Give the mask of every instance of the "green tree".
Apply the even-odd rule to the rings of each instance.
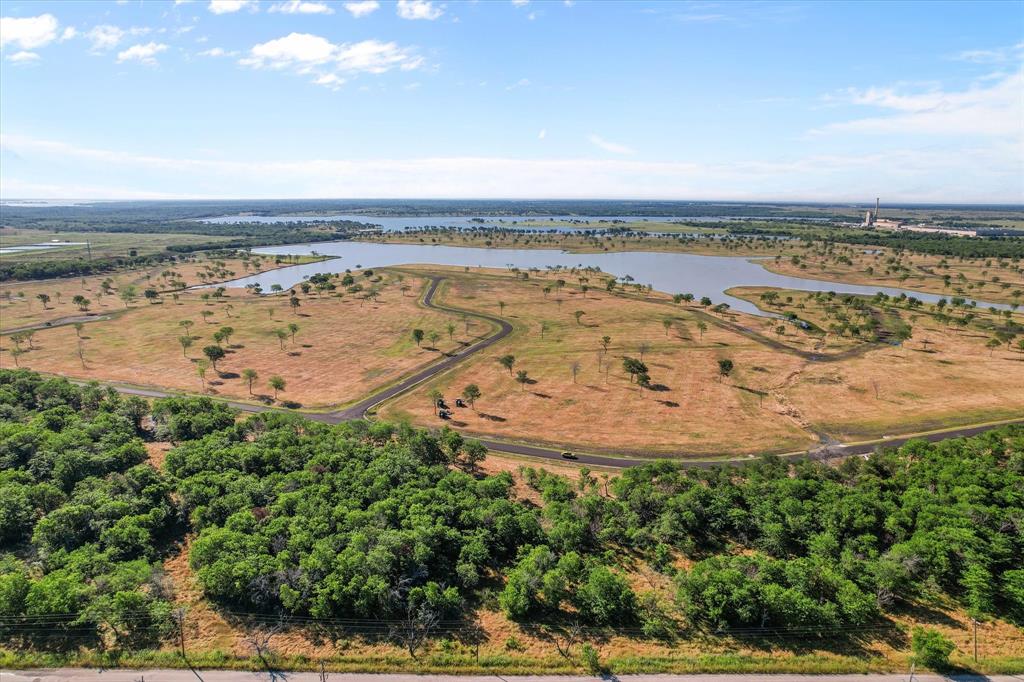
[[[446,330],[449,337],[450,342],[453,341],[453,337],[456,326],[451,322],[446,323]]]
[[[586,314],[583,310],[578,310],[574,312],[574,315],[577,325],[581,325],[581,318]]]
[[[499,364],[508,370],[510,377],[512,374],[513,367],[515,363],[515,358],[512,354],[508,354],[498,358],[497,361]]]
[[[443,400],[443,395],[440,390],[435,388],[430,391],[428,395],[432,405],[433,411],[435,416],[437,416],[438,412],[439,403]]]
[[[734,368],[734,362],[730,359],[721,359],[717,361],[718,368],[719,380],[729,377]]]
[[[284,379],[277,375],[269,377],[268,384],[274,391],[274,399],[277,400],[279,391],[284,391],[286,387],[286,383]]]
[[[218,371],[217,362],[225,357],[226,353],[222,347],[218,345],[209,345],[203,348],[203,353],[212,364],[214,371]]]
[[[294,346],[295,340],[295,335],[299,329],[299,326],[295,323],[289,323],[287,328],[291,338],[291,342]]]
[[[48,305],[51,299],[49,295],[44,293],[36,294],[36,298],[42,302],[44,310],[48,309]]]
[[[418,347],[421,347],[421,344],[424,339],[425,335],[424,331],[421,329],[412,329],[412,337]]]
[[[526,370],[519,370],[516,374],[516,381],[521,384],[522,390],[525,390],[526,385],[531,381]]]
[[[706,322],[702,321],[698,321],[696,325],[700,333],[700,339],[702,340],[704,334],[708,327]]]
[[[256,370],[250,368],[242,369],[241,375],[243,379],[247,381],[249,394],[252,395],[253,393],[253,385],[254,381],[258,379],[258,374]]]
[[[462,396],[470,405],[473,408],[475,408],[475,400],[480,398],[482,395],[480,388],[475,384],[469,384],[463,389]]]
[[[183,357],[187,357],[187,349],[193,345],[193,340],[191,336],[183,335],[178,337],[178,341],[182,347]]]
[[[289,336],[288,332],[282,329],[276,329],[274,333],[279,342],[280,349],[283,350],[285,349],[285,340],[287,340]]]
[[[431,330],[428,335],[432,348],[436,348],[437,343],[441,337],[437,331]]]
[[[950,667],[949,657],[955,649],[955,644],[941,633],[936,630],[919,627],[915,627],[912,632],[911,645],[915,662],[930,669],[937,670],[944,670]]]

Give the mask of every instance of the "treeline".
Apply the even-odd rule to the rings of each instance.
[[[585,623],[663,638],[700,630],[801,626],[811,632],[870,625],[914,600],[953,599],[978,618],[997,616],[1024,621],[1024,428],[1012,425],[974,437],[932,444],[922,441],[836,466],[767,458],[745,466],[692,470],[664,460],[600,479],[584,469],[578,481],[525,467],[522,478],[539,494],[540,506],[518,499],[511,474],[485,475],[476,469],[485,449],[447,429],[434,434],[404,426],[360,421],[332,426],[281,413],[262,413],[237,422],[232,410],[207,398],[139,399],[18,370],[0,372],[0,635],[22,647],[66,637],[67,645],[114,640],[123,647],[149,645],[169,633],[171,594],[159,577],[159,565],[188,533],[194,535],[189,561],[207,597],[226,611],[319,619],[401,620],[423,634],[439,622],[462,619],[478,608],[499,608],[515,621]],[[672,578],[672,593],[638,590],[630,568],[639,560]],[[159,470],[146,462],[146,439],[175,443]]]
[[[875,232],[869,233],[845,234],[834,238],[828,237],[827,241],[868,246],[878,246],[926,254],[968,258],[1006,258],[1015,259],[1024,258],[1024,237],[983,237],[973,238],[967,237],[947,236],[931,233],[897,233]]]
[[[95,258],[91,260],[79,259],[35,259],[26,261],[9,263],[0,263],[0,282],[11,281],[23,281],[43,279],[86,276],[110,272],[127,267],[147,267],[175,261],[177,258],[174,254],[168,253],[137,257]]]

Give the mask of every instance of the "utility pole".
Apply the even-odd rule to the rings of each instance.
[[[972,618],[973,630],[973,659],[976,664],[978,661],[978,621],[976,618]]]

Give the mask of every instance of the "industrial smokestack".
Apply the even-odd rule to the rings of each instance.
[[[874,215],[874,216],[877,221],[879,210],[879,198],[876,197],[876,205]]]

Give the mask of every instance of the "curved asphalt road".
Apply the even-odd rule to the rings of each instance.
[[[247,412],[277,411],[301,414],[308,419],[333,424],[364,418],[372,408],[405,392],[462,362],[466,358],[486,349],[505,338],[513,331],[513,326],[503,319],[476,312],[449,307],[435,303],[434,298],[444,277],[431,275],[429,286],[422,301],[426,307],[446,312],[464,314],[488,321],[499,328],[495,334],[466,347],[369,397],[341,410],[324,413],[309,413],[270,406],[230,401],[225,401],[230,407]],[[782,457],[798,459],[830,460],[871,453],[878,447],[897,447],[915,438],[933,441],[975,435],[1001,424],[957,428],[920,435],[904,436],[851,445],[831,444],[803,452],[787,453]],[[577,453],[574,462],[596,466],[625,468],[642,465],[656,458],[671,458],[685,467],[701,468],[740,463],[743,459],[700,460],[685,459],[688,455],[680,453],[675,456],[667,453],[650,458],[628,458],[581,453]],[[548,447],[481,438],[478,440],[490,450],[522,456],[563,461],[561,450]],[[117,390],[123,393],[152,398],[168,397],[175,394],[157,390],[136,388],[111,384]],[[741,333],[760,335],[738,325],[707,316],[715,323],[730,327]],[[778,342],[762,337],[755,339],[772,345]],[[1004,423],[1024,423],[1023,419]]]

